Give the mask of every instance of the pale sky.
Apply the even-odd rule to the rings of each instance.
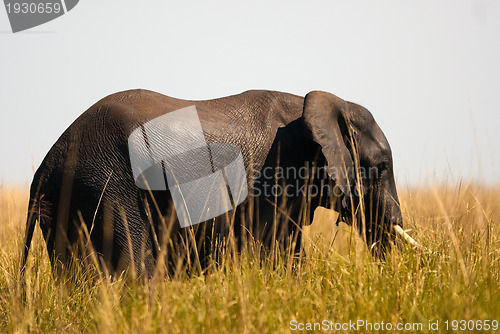
[[[82,0],[74,9],[56,20],[20,33],[12,34],[4,7],[0,7],[0,185],[30,184],[33,173],[62,132],[83,112],[102,97],[121,90],[143,88],[184,99],[207,99],[234,94],[250,89],[271,89],[303,95],[312,90],[324,90],[370,109],[392,146],[397,181],[401,187],[448,178],[454,179],[474,177],[492,185],[500,181],[500,75],[500,1],[399,1],[249,1],[243,4],[216,1],[182,2],[173,5],[171,1],[110,1]]]

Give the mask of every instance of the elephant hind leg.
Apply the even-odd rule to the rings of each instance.
[[[115,209],[115,213],[113,223],[113,236],[111,255],[111,262],[114,274],[120,275],[125,271],[129,273],[134,277],[139,277],[152,278],[155,266],[155,261],[150,229],[147,223],[142,220],[139,213],[127,212],[121,209]],[[108,248],[109,246],[103,240],[103,248]]]

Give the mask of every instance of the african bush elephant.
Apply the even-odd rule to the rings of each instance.
[[[104,269],[111,273],[119,273],[128,268],[139,275],[151,277],[161,255],[171,269],[182,263],[199,260],[201,268],[206,267],[209,257],[216,258],[217,249],[232,235],[240,248],[250,237],[266,246],[300,249],[301,227],[311,221],[314,210],[320,204],[340,211],[342,220],[356,225],[374,254],[379,256],[389,247],[394,226],[402,231],[402,218],[393,173],[391,149],[384,135],[367,109],[326,92],[314,91],[303,97],[281,92],[256,90],[218,99],[199,101],[180,100],[145,90],[131,90],[110,95],[93,105],[66,130],[49,151],[35,174],[31,187],[22,269],[26,261],[35,225],[38,219],[53,267],[58,271],[73,258],[82,258],[83,249],[90,246]],[[147,150],[161,150],[170,144],[189,146],[194,137],[209,148],[209,169],[214,173],[225,166],[215,166],[216,144],[227,144],[241,153],[246,197],[235,202],[233,187],[225,188],[233,198],[229,211],[219,215],[197,224],[181,227],[178,205],[173,205],[175,187],[168,178],[165,162],[161,156],[155,161],[155,175],[168,182],[169,189],[140,185],[140,178],[147,179],[146,171],[138,177],[134,166],[135,156],[153,157],[154,153]],[[187,133],[184,121],[163,121],[171,133],[167,137],[159,131],[153,131],[148,126],[165,115],[188,115],[178,111],[194,107],[191,112],[199,118],[192,123],[198,134]],[[208,152],[200,145],[200,151],[181,162],[181,171],[188,176],[197,166],[197,159]],[[206,192],[206,188],[198,185],[194,190],[195,195]],[[227,173],[223,175],[222,180],[229,181]],[[136,138],[139,144],[131,146]]]

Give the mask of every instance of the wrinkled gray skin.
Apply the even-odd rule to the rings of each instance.
[[[344,221],[355,222],[375,255],[380,255],[390,244],[390,226],[403,224],[393,174],[391,150],[385,137],[371,115],[365,108],[324,92],[311,92],[305,98],[285,93],[270,91],[248,91],[234,96],[204,101],[179,100],[146,90],[130,90],[111,95],[99,101],[79,117],[62,135],[48,153],[35,174],[31,187],[22,269],[26,260],[36,220],[39,220],[53,267],[59,272],[75,257],[88,262],[84,249],[90,245],[98,255],[99,266],[111,273],[119,273],[128,268],[140,275],[151,277],[159,258],[163,256],[170,272],[182,264],[205,267],[210,256],[217,260],[218,249],[215,245],[226,239],[229,231],[233,231],[240,248],[250,236],[268,247],[277,241],[282,248],[291,245],[300,250],[300,225],[309,223],[317,205],[323,205],[339,210]],[[250,198],[236,209],[234,224],[229,223],[234,212],[181,230],[168,191],[148,191],[139,189],[133,181],[127,140],[132,131],[151,119],[191,105],[196,106],[207,143],[230,143],[241,149],[249,183]],[[259,169],[276,166],[298,168],[314,162],[318,166],[328,166],[327,183],[342,186],[346,194],[308,196],[306,192],[278,197],[263,194],[264,186],[274,184],[275,179],[258,173]],[[349,170],[378,167],[377,173],[360,177],[335,172],[345,167]],[[291,178],[277,181],[302,185],[308,181],[320,185],[321,179],[305,180]],[[357,182],[365,186],[363,197],[351,192]],[[91,242],[82,247],[89,236]]]

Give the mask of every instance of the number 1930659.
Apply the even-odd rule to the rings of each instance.
[[[14,3],[6,3],[6,7],[8,14],[14,13],[17,14],[31,14],[40,13],[38,14],[44,13],[49,14],[53,13],[57,14],[63,11],[62,4],[57,2],[51,3],[41,3],[19,2]]]
[[[470,321],[462,320],[445,320],[444,323],[446,327],[446,330],[461,331],[473,331],[475,330],[480,331],[484,330],[487,331],[492,330],[496,331],[499,327],[499,324],[497,320],[468,320]]]

